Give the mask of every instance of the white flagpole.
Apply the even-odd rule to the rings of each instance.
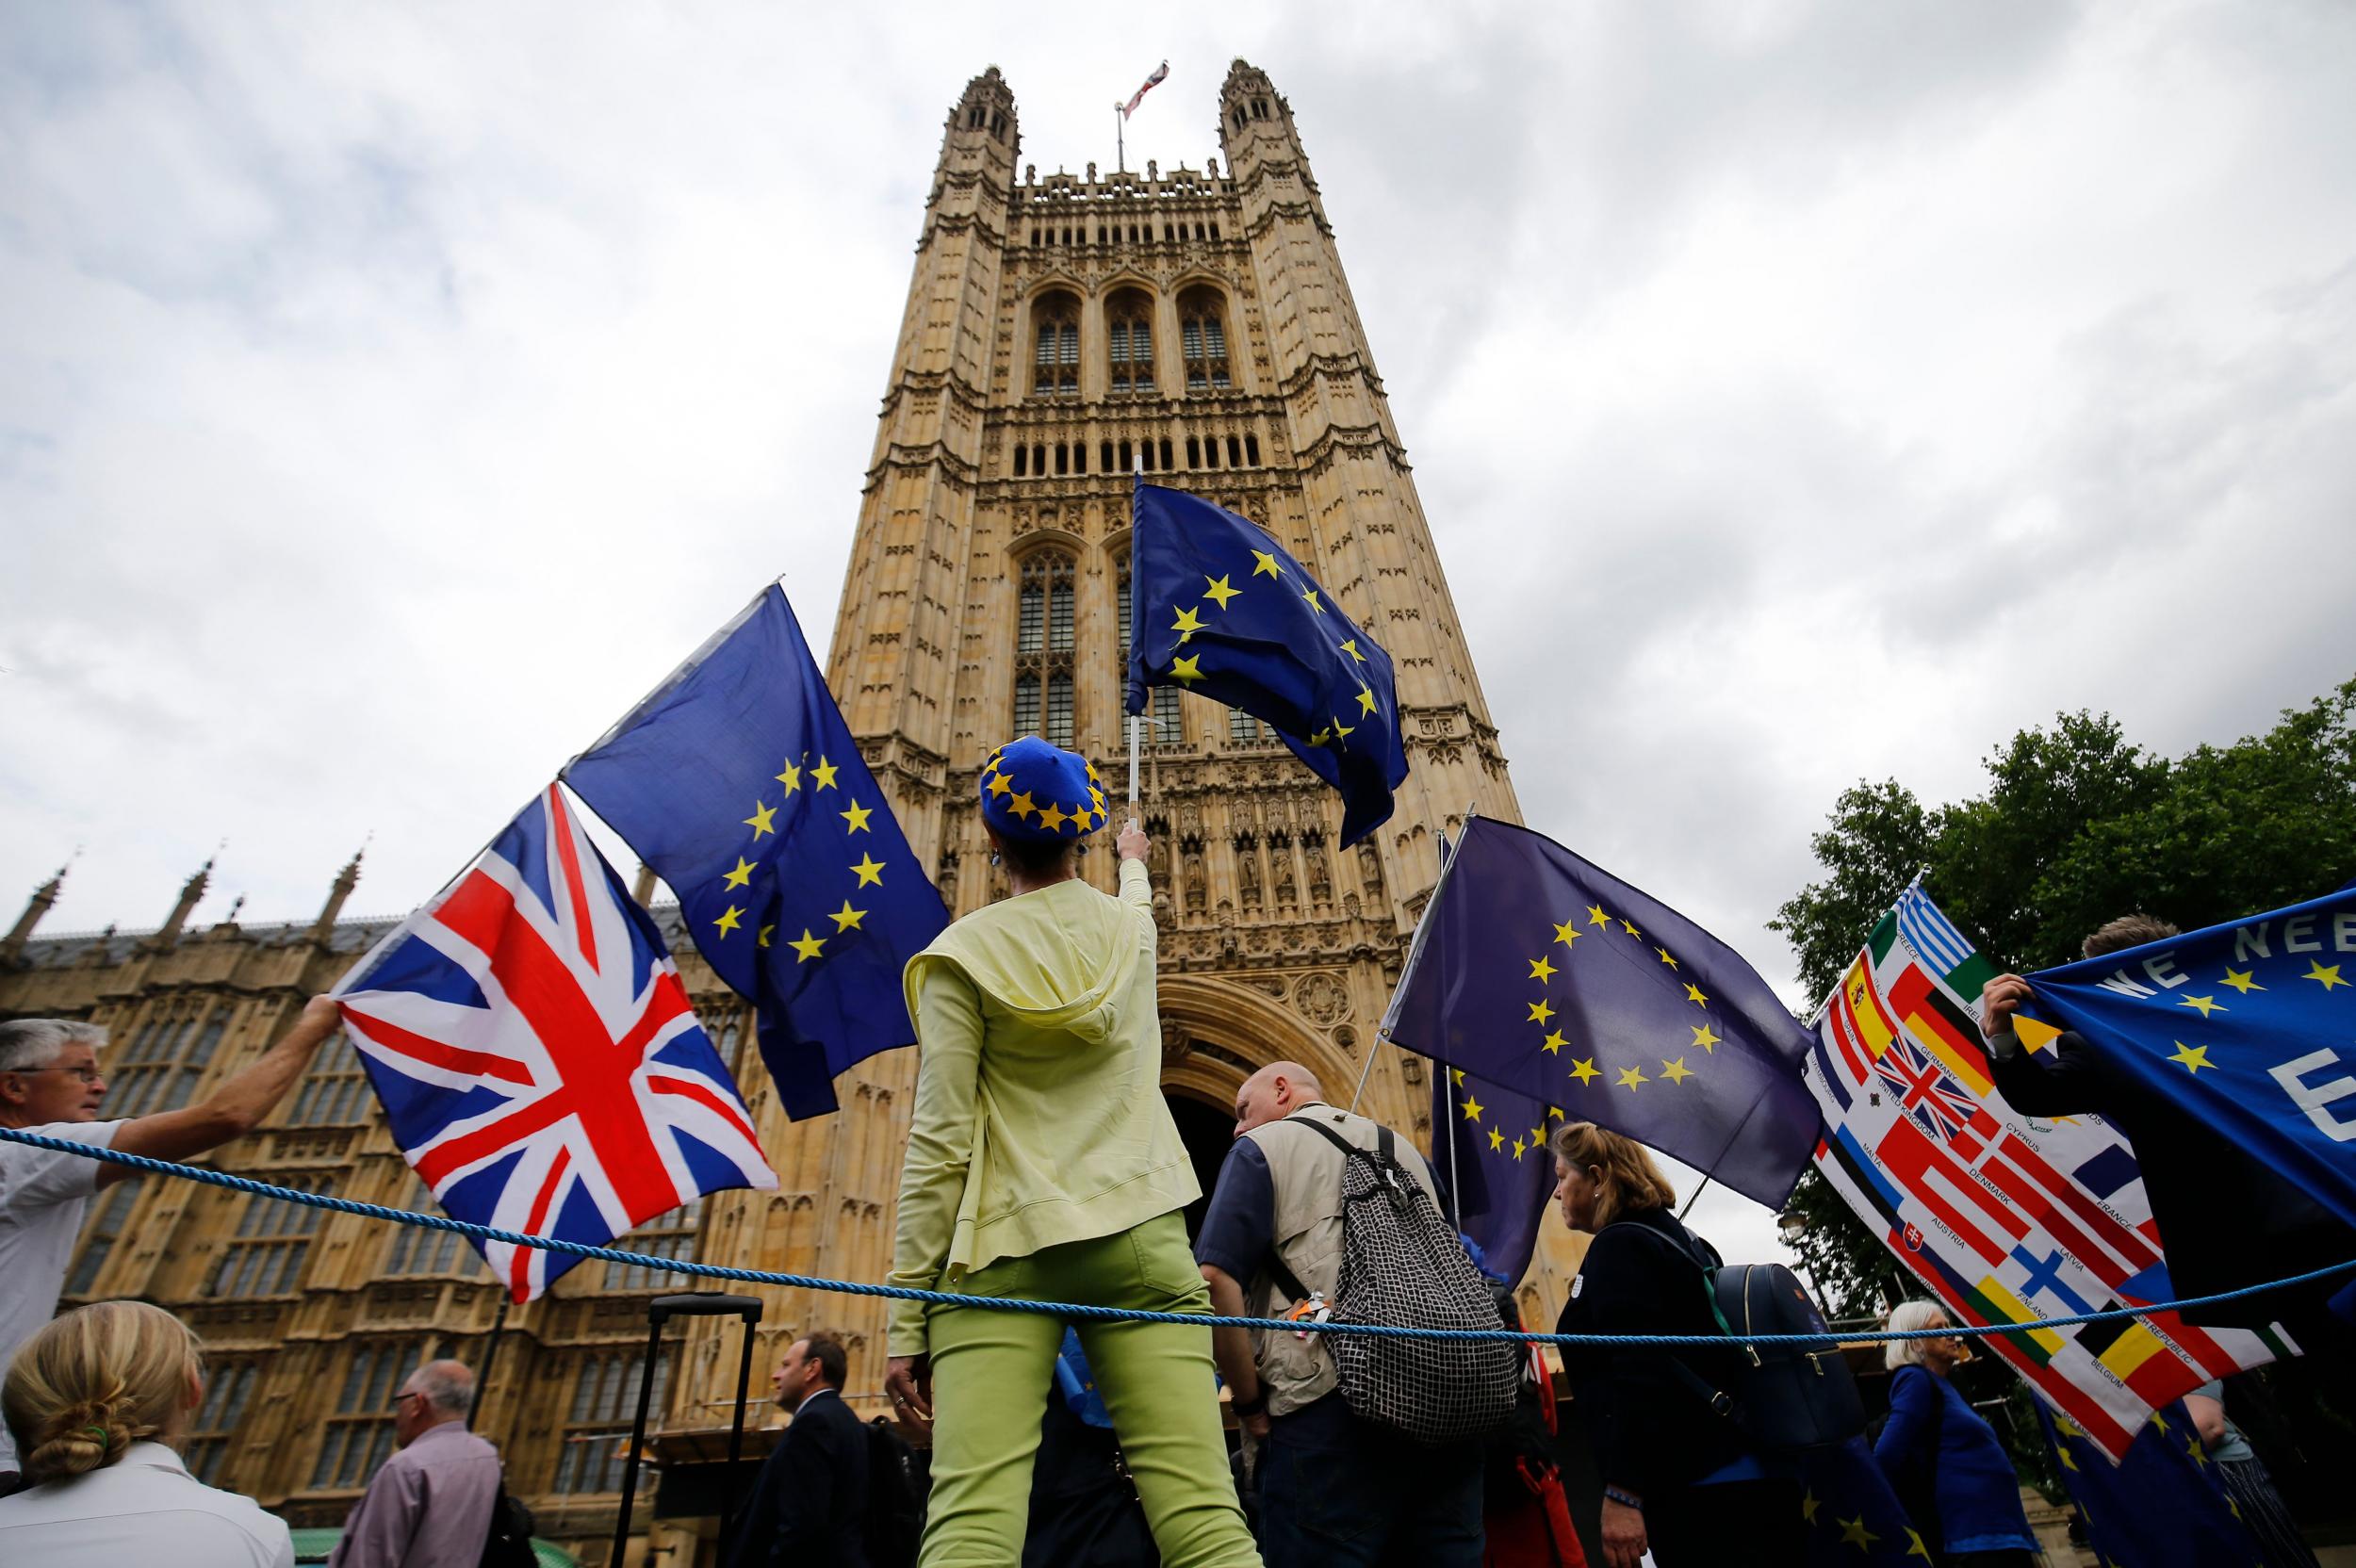
[[[1143,467],[1142,455],[1135,455],[1133,459],[1132,558],[1130,621],[1130,642],[1133,649],[1137,643],[1138,619],[1137,595],[1138,586],[1136,570],[1137,549],[1136,517],[1137,504],[1137,487],[1141,486]],[[1129,753],[1128,765],[1128,799],[1133,822],[1137,820],[1137,808],[1139,799],[1139,745],[1143,718],[1141,714],[1130,714],[1128,718]],[[1124,689],[1127,673],[1123,670]]]

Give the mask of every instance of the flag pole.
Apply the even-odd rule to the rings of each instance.
[[[1419,916],[1408,955],[1378,1030],[1378,1042],[1395,1043],[1391,1035],[1407,986],[1414,975],[1424,946],[1428,926],[1426,919],[1446,887],[1455,858],[1466,838],[1478,811],[1477,804],[1468,806],[1464,827],[1453,844],[1447,844],[1439,875],[1425,902],[1423,915]],[[1376,1052],[1369,1047],[1366,1061],[1348,1109],[1354,1111],[1370,1076]]]
[[[1141,454],[1133,457],[1133,481],[1131,565],[1130,645],[1134,649],[1137,646],[1137,534],[1136,524],[1137,491],[1142,482],[1143,463]],[[1142,714],[1133,713],[1128,716],[1129,756],[1128,762],[1128,798],[1133,821],[1139,799],[1139,746]],[[1123,670],[1124,689],[1128,672]]]
[[[1126,116],[1123,106],[1118,104],[1114,106],[1116,112],[1117,155],[1117,172],[1125,172],[1125,143],[1123,139]]]
[[[1449,1199],[1452,1226],[1461,1233],[1461,1184],[1458,1172],[1458,1160],[1454,1121],[1456,1118],[1455,1079],[1453,1071],[1444,1063],[1435,1063],[1436,1068],[1444,1074],[1448,1099],[1447,1122],[1441,1133],[1447,1139],[1448,1161]]]

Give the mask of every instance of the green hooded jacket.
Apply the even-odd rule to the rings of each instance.
[[[1117,900],[1076,879],[1003,900],[959,919],[908,964],[903,981],[921,1052],[916,1099],[900,1189],[892,1285],[952,1290],[963,1276],[1002,1258],[1027,1256],[1048,1247],[1117,1233],[1194,1201],[1201,1190],[1159,1084],[1162,1058],[1151,886],[1142,862],[1122,861]],[[922,1355],[926,1345],[923,1304],[896,1302],[889,1338],[892,1355]]]

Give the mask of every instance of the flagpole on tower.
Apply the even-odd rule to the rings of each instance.
[[[1116,103],[1117,172],[1125,172],[1125,145],[1124,135],[1126,115],[1124,106]]]

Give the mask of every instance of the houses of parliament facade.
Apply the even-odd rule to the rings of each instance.
[[[1122,767],[1131,474],[1197,493],[1267,528],[1393,656],[1410,773],[1390,823],[1345,851],[1337,799],[1259,723],[1192,695],[1155,690],[1141,760],[1160,943],[1166,1092],[1207,1187],[1229,1139],[1235,1091],[1257,1066],[1286,1057],[1311,1066],[1331,1093],[1432,1145],[1430,1066],[1375,1036],[1438,861],[1437,840],[1468,811],[1519,820],[1507,768],[1289,106],[1262,72],[1237,60],[1218,97],[1221,155],[1203,168],[1041,175],[1021,156],[1015,99],[994,67],[970,82],[947,116],[827,661],[830,686],[918,854],[958,915],[1000,896],[976,805],[980,760],[1007,736],[1030,731]],[[140,1296],[184,1315],[208,1346],[212,1381],[187,1450],[191,1469],[305,1526],[336,1526],[392,1444],[391,1394],[418,1361],[447,1355],[482,1366],[502,1295],[473,1251],[454,1236],[152,1177],[101,1194],[71,1266],[66,1300]],[[346,919],[359,858],[335,874],[313,921],[195,923],[210,868],[194,874],[155,929],[58,936],[38,930],[58,884],[39,890],[0,948],[0,1017],[71,1016],[106,1026],[107,1118],[185,1105],[265,1048],[394,923]],[[654,906],[709,1032],[734,1068],[780,1184],[776,1193],[722,1192],[618,1242],[634,1251],[865,1282],[887,1273],[917,1054],[890,1051],[840,1078],[838,1115],[789,1122],[760,1068],[745,1006],[701,962],[667,904]],[[693,1281],[591,1261],[505,1318],[476,1416],[548,1538],[604,1562],[647,1332],[646,1301]],[[260,1131],[212,1157],[220,1168],[352,1200],[433,1211],[390,1137],[350,1042],[337,1037]],[[742,1331],[733,1320],[693,1319],[663,1346],[646,1457],[661,1470],[707,1458],[730,1414]],[[839,1295],[764,1288],[754,1386],[799,1331],[832,1328],[851,1348],[851,1404],[882,1413],[884,1303]],[[640,1490],[632,1562],[709,1562],[713,1522]],[[1572,1265],[1556,1226],[1523,1288],[1526,1318],[1551,1324]],[[1109,891],[1110,855],[1082,864]]]

